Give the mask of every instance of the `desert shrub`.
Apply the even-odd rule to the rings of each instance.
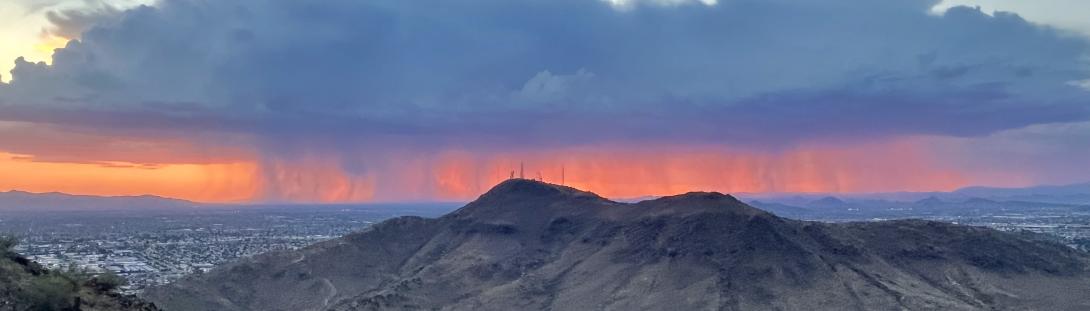
[[[86,283],[91,280],[93,274],[85,268],[82,268],[77,265],[73,263],[64,268],[55,272],[59,275],[68,279],[72,282],[76,284],[82,284]]]
[[[0,235],[0,250],[6,251],[10,251],[18,244],[18,240],[15,236],[11,235]]]
[[[13,235],[0,235],[0,259],[7,259],[2,261],[9,266],[19,266],[25,268],[32,265],[31,261],[14,251],[14,247],[19,243],[18,239]],[[34,265],[29,269],[34,270],[38,266]]]
[[[73,308],[79,289],[76,283],[69,279],[63,276],[54,274],[49,274],[30,280],[25,296],[27,300],[26,303],[30,310],[69,310]]]
[[[111,271],[107,271],[97,275],[91,280],[90,284],[95,288],[100,291],[106,292],[107,291],[112,291],[120,287],[128,284],[128,281],[124,278]]]
[[[0,235],[0,253],[5,257],[11,258],[15,255],[14,248],[18,243],[18,238],[12,235]]]

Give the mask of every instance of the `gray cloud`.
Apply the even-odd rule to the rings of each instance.
[[[49,11],[45,14],[46,18],[53,26],[44,30],[50,34],[65,38],[77,38],[86,30],[96,25],[101,25],[112,22],[118,18],[123,11],[109,4],[98,1],[87,1],[88,7],[79,9],[65,9]]]
[[[1090,122],[1073,122],[1031,125],[1023,128],[1000,131],[982,138],[941,138],[932,142],[935,151],[939,151],[938,156],[950,161],[950,165],[969,170],[1008,175],[999,177],[1028,179],[1033,183],[1049,183],[1058,184],[1086,182],[1086,176],[1090,175],[1090,166],[1083,165],[1090,156]]]
[[[1090,120],[1090,92],[1077,86],[1090,76],[1086,60],[1090,43],[1004,12],[990,16],[970,8],[955,8],[938,17],[927,13],[935,1],[764,1],[746,0],[658,5],[640,2],[621,10],[596,0],[329,1],[315,2],[242,0],[228,1],[175,0],[125,11],[57,52],[52,66],[18,62],[10,85],[0,86],[0,119],[124,133],[217,132],[252,135],[263,148],[280,149],[291,143],[352,148],[380,144],[489,146],[582,144],[617,140],[710,143],[774,148],[803,141],[873,139],[902,135],[979,136],[1027,125]],[[93,14],[67,13],[67,20],[75,24],[96,19]]]

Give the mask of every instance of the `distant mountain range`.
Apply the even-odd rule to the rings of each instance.
[[[971,187],[949,192],[842,194],[765,194],[749,195],[745,198],[750,204],[784,217],[803,219],[833,219],[910,218],[941,216],[978,216],[1008,214],[1068,214],[1078,212],[1090,212],[1090,183],[1061,186],[1046,186],[1022,188],[1003,188]]]
[[[813,220],[852,220],[875,219],[897,219],[950,216],[957,217],[1012,215],[1033,215],[1037,216],[1056,215],[1071,215],[1075,213],[1090,213],[1090,205],[1084,205],[1019,201],[998,201],[981,198],[971,198],[958,201],[944,200],[932,197],[911,202],[880,200],[832,200],[825,198],[799,204],[791,204],[770,200],[750,200],[749,204],[783,217]]]
[[[981,197],[999,200],[1012,201],[1010,200],[1058,203],[1090,204],[1090,182],[1066,185],[1054,185],[1019,188],[973,187],[963,188],[953,192],[955,194],[974,197]]]
[[[166,310],[704,310],[1090,310],[1090,256],[1059,244],[1037,240],[1033,235],[1005,233],[990,229],[916,220],[833,224],[792,220],[775,216],[720,193],[697,192],[634,203],[615,202],[581,190],[527,180],[508,180],[458,210],[437,219],[405,217],[388,220],[361,232],[298,250],[257,256],[145,292],[145,297]],[[821,203],[851,204],[837,199]]]
[[[118,196],[114,197],[79,195],[74,195],[54,192],[50,193],[34,193],[19,191],[0,192],[0,211],[14,212],[19,211],[85,211],[108,210],[151,209],[169,209],[190,208],[203,205],[202,204],[189,201],[148,195],[140,196]]]
[[[750,193],[740,194],[739,197],[751,201],[772,202],[797,206],[826,204],[827,205],[840,205],[836,201],[857,202],[876,201],[909,202],[926,200],[950,202],[963,202],[984,199],[998,202],[1015,201],[1078,205],[1090,205],[1090,182],[1066,185],[1052,185],[1015,188],[981,187],[968,187],[949,192],[891,192],[869,193]]]
[[[960,203],[983,199],[999,202],[1015,201],[1057,204],[1064,205],[1090,205],[1090,182],[1068,185],[1015,188],[969,187],[950,192],[901,192],[848,194],[796,193],[744,194],[738,196],[747,201],[762,203],[766,206],[773,203],[785,206],[802,207],[840,207],[865,202],[882,204],[912,202],[926,203],[930,202]],[[0,192],[0,211],[77,211],[100,210],[155,209],[169,209],[220,206],[215,204],[207,204],[150,195],[134,196],[105,196],[75,195],[56,192],[44,193],[35,193],[20,191]],[[641,197],[617,200],[632,203],[653,199],[657,197]]]

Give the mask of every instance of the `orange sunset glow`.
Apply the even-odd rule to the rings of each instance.
[[[32,158],[11,154],[0,154],[0,169],[8,178],[0,179],[0,190],[51,191],[98,195],[129,195],[150,194],[206,202],[311,202],[462,201],[471,199],[517,172],[520,162],[526,164],[525,176],[593,191],[612,198],[628,198],[674,194],[699,190],[741,193],[925,191],[947,191],[979,181],[979,176],[953,169],[945,169],[912,140],[845,147],[809,147],[777,153],[731,151],[718,148],[571,148],[557,151],[484,154],[461,151],[392,155],[360,161],[381,162],[377,169],[351,173],[343,167],[344,158],[316,156],[290,160],[268,160],[240,159],[232,163],[137,165],[118,163],[67,163],[35,162]]]
[[[616,150],[576,149],[554,152],[478,156],[465,152],[447,152],[430,159],[432,173],[408,175],[393,179],[404,184],[394,188],[434,189],[433,196],[448,199],[469,199],[510,176],[513,172],[517,177],[520,162],[525,164],[525,178],[541,178],[548,182],[562,183],[581,189],[587,189],[605,196],[615,198],[667,195],[699,190],[734,193],[841,192],[919,191],[945,191],[964,186],[972,181],[973,175],[950,169],[943,169],[910,141],[848,148],[826,148],[818,147],[789,151],[780,154],[733,152],[713,148],[701,149],[661,149],[621,148]],[[412,167],[404,167],[399,171],[412,171]]]
[[[0,0],[0,254],[0,304],[12,310],[162,310],[637,309],[1088,309],[1090,297],[1090,216],[1090,23],[1090,0],[1015,1],[997,0],[808,1],[718,0],[403,1],[399,0]]]
[[[224,164],[173,164],[151,167],[122,163],[102,164],[35,162],[18,155],[0,152],[0,190],[19,190],[33,192],[62,192],[76,194],[117,196],[150,194],[206,202],[233,202],[246,201],[254,198],[258,190],[253,180],[255,168],[252,163]]]

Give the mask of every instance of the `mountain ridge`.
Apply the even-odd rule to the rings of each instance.
[[[1038,308],[1073,311],[1090,307],[1090,301],[1081,294],[1090,291],[1090,257],[1058,244],[1037,241],[989,229],[915,220],[862,223],[831,224],[784,219],[750,206],[729,195],[697,192],[634,203],[618,203],[578,189],[525,180],[504,182],[457,211],[435,219],[404,217],[383,222],[363,231],[295,251],[263,254],[147,291],[144,296],[166,310],[362,310],[398,309],[489,310],[520,309],[582,310],[587,309],[713,309],[726,310],[775,309],[937,309],[964,310]]]
[[[976,198],[997,201],[1017,201],[1061,204],[1090,205],[1090,182],[1060,185],[1046,185],[1010,188],[979,186],[964,187],[950,192],[888,192],[855,194],[833,193],[744,193],[739,196],[751,201],[792,206],[838,206],[861,200],[924,201],[931,198],[936,203],[940,201],[952,201],[959,202]],[[251,203],[221,204],[198,202],[150,194],[136,195],[104,196],[76,194],[61,192],[33,192],[14,189],[0,192],[0,210],[16,211],[23,208],[45,208],[49,210],[65,210],[128,209],[137,207],[134,201],[155,206],[184,207],[291,205],[280,203]],[[627,198],[613,201],[628,203],[636,203],[660,198],[662,196],[645,196],[637,198]],[[63,206],[74,200],[79,201],[73,206]],[[847,202],[840,197],[853,198]],[[37,202],[25,202],[31,198]],[[587,192],[577,189],[571,188],[576,191]]]
[[[17,190],[0,192],[0,210],[5,211],[82,211],[119,210],[149,208],[186,208],[205,205],[205,204],[180,199],[149,195],[121,196],[108,196],[80,195],[57,192],[36,193]]]

